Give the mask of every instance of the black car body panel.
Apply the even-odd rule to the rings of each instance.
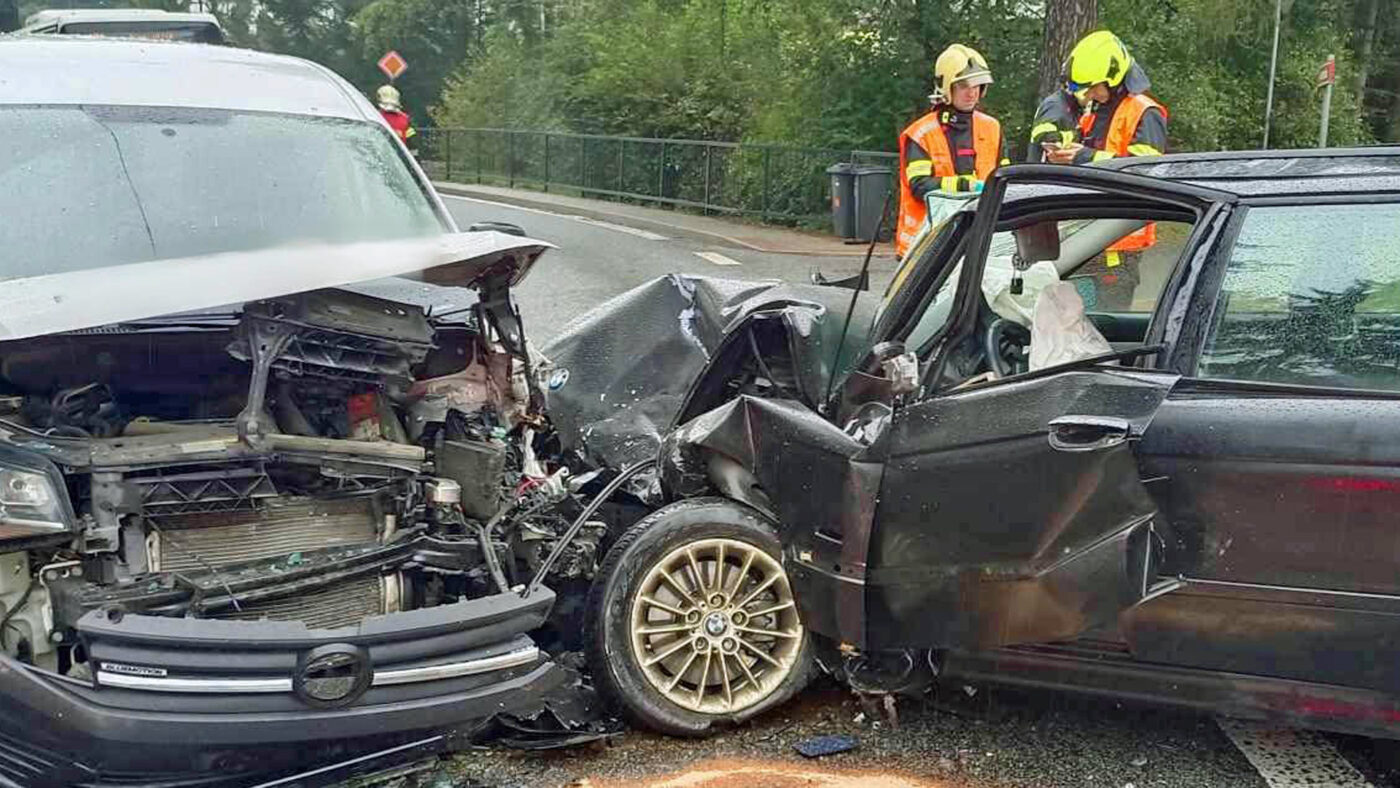
[[[1155,507],[1138,476],[1132,445],[1146,429],[1177,378],[1098,371],[1071,371],[1045,378],[936,397],[898,411],[891,428],[890,453],[866,566],[868,622],[865,641],[878,648],[985,647],[1070,638],[1115,620],[1118,614],[1143,598],[1156,578],[1152,529]],[[948,610],[946,616],[928,617],[928,610]]]
[[[709,389],[724,382],[705,371],[727,369],[754,357],[750,343],[767,342],[767,337],[749,337],[754,320],[781,324],[780,345],[763,348],[765,357],[785,357],[783,375],[789,388],[784,394],[816,406],[823,401],[836,364],[834,358],[851,300],[849,290],[768,282],[747,282],[674,274],[651,281],[613,299],[574,322],[542,349],[559,371],[551,382],[548,402],[562,439],[594,463],[617,468],[654,457],[665,435],[687,414],[701,412],[729,398]],[[846,347],[859,348],[874,314],[870,298],[861,296]],[[697,397],[714,403],[698,409],[693,402]]]

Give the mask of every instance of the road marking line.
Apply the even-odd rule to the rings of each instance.
[[[442,198],[476,203],[514,210],[560,218],[575,218],[571,215],[558,213],[500,202],[438,192]]]
[[[706,252],[694,252],[697,256],[710,262],[716,265],[725,266],[742,266],[741,262],[716,252],[704,251]]]
[[[671,239],[666,236],[642,229],[626,226],[582,216],[573,216],[572,218],[582,223],[626,233],[652,241],[667,241]]]
[[[1278,727],[1257,722],[1217,718],[1220,727],[1264,779],[1271,788],[1375,788],[1326,738],[1315,732]]]
[[[464,201],[558,218],[576,221],[582,223],[628,234],[654,241],[670,241],[669,237],[645,230],[574,214],[554,212],[511,204],[451,194],[441,194],[442,198]]]

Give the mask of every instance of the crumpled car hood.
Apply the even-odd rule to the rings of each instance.
[[[133,321],[398,276],[439,285],[473,287],[491,276],[507,276],[511,285],[519,283],[550,243],[494,232],[461,232],[426,238],[350,244],[313,244],[138,263],[0,281],[0,342]]]
[[[541,350],[556,365],[549,382],[549,412],[565,448],[580,452],[590,463],[616,468],[656,456],[664,437],[674,425],[696,380],[704,374],[728,336],[749,317],[762,312],[778,316],[786,327],[799,385],[810,401],[821,402],[829,380],[864,350],[873,316],[871,299],[860,299],[838,364],[835,358],[852,293],[849,289],[764,281],[741,281],[673,274],[650,281],[614,298],[577,319]]]

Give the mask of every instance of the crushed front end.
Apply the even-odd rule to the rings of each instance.
[[[344,290],[323,290],[249,303],[230,315],[206,313],[4,343],[0,427],[0,704],[0,784],[41,785],[220,774],[220,784],[242,784],[411,742],[435,731],[469,736],[499,718],[534,731],[589,732],[590,697],[577,672],[556,660],[569,641],[551,585],[585,583],[605,524],[589,520],[561,547],[582,488],[554,456],[538,381],[545,363],[526,346],[506,288],[486,279],[478,305],[454,321],[430,320],[420,308]],[[550,575],[532,576],[553,551]]]

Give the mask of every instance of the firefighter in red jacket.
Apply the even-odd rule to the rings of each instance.
[[[996,119],[976,109],[993,79],[986,60],[975,49],[954,43],[940,54],[934,69],[936,83],[932,110],[905,129],[900,136],[899,213],[896,235],[896,254],[903,258],[927,220],[926,194],[933,191],[975,194],[997,166],[1006,163],[1001,127]]]
[[[417,134],[412,125],[410,116],[402,110],[402,104],[400,92],[391,85],[384,85],[377,89],[376,95],[378,107],[385,120],[395,132],[406,144]]]
[[[1125,45],[1112,32],[1100,31],[1088,35],[1074,47],[1065,65],[1064,89],[1043,101],[1032,130],[1033,144],[1041,144],[1047,161],[1059,164],[1087,164],[1124,156],[1159,156],[1166,153],[1168,110],[1146,93],[1151,85],[1143,68],[1133,59]],[[1139,267],[1144,252],[1156,244],[1156,225],[1150,223],[1106,248],[1102,262],[1092,261],[1085,272],[1099,274],[1097,311],[1132,311],[1133,294],[1140,279]],[[1065,107],[1059,106],[1072,99],[1081,110],[1076,129],[1064,130]]]

